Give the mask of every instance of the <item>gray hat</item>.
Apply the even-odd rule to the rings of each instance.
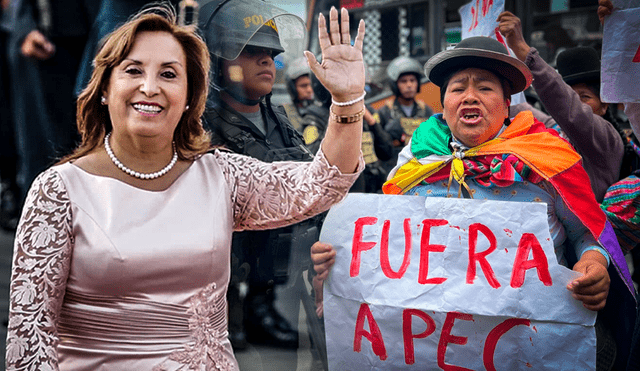
[[[430,58],[424,66],[425,72],[431,82],[440,87],[450,75],[465,68],[478,68],[488,70],[507,80],[511,86],[511,95],[525,90],[531,83],[533,78],[530,70],[523,62],[509,55],[505,46],[496,40],[488,37],[478,36],[464,39],[453,49],[442,51]]]

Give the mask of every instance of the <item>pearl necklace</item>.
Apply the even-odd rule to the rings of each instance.
[[[178,158],[178,155],[175,146],[175,142],[173,142],[173,155],[172,159],[168,165],[162,169],[156,172],[152,173],[142,173],[134,171],[130,169],[125,166],[117,159],[112,150],[109,144],[111,133],[106,135],[104,142],[104,146],[107,153],[114,164],[121,170],[129,175],[143,180],[154,179],[162,176],[169,172],[176,163]]]

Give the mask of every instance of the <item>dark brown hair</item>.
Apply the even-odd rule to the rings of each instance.
[[[186,57],[186,67],[188,87],[187,102],[189,109],[184,112],[174,132],[174,139],[179,158],[184,160],[193,159],[211,149],[210,135],[203,127],[201,119],[205,108],[209,84],[209,71],[210,63],[208,50],[205,43],[192,27],[178,26],[175,13],[171,6],[160,5],[146,9],[135,15],[127,22],[108,35],[93,62],[94,68],[90,82],[80,95],[77,102],[77,126],[82,139],[81,143],[73,153],[62,159],[60,163],[66,162],[84,156],[103,143],[105,135],[113,129],[107,107],[101,104],[102,93],[107,86],[112,70],[124,60],[133,47],[136,36],[142,31],[157,31],[170,33],[181,45]]]

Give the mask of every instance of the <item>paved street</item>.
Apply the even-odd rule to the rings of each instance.
[[[300,346],[297,351],[261,346],[255,346],[251,345],[245,350],[236,354],[241,370],[246,371],[290,371],[297,354],[297,370],[322,370],[321,362],[312,360],[309,339],[304,311],[301,310],[298,325],[300,332]],[[5,354],[6,328],[4,324],[7,318],[10,274],[14,235],[0,229],[0,305],[2,324],[0,338],[0,352],[1,356],[0,371],[5,371]],[[285,305],[294,299],[279,295],[280,303]]]

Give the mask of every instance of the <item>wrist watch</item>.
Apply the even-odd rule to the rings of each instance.
[[[363,109],[356,114],[350,115],[341,116],[334,113],[333,110],[330,110],[330,118],[337,122],[337,123],[344,124],[348,124],[357,122],[361,120],[364,116],[365,110]]]

